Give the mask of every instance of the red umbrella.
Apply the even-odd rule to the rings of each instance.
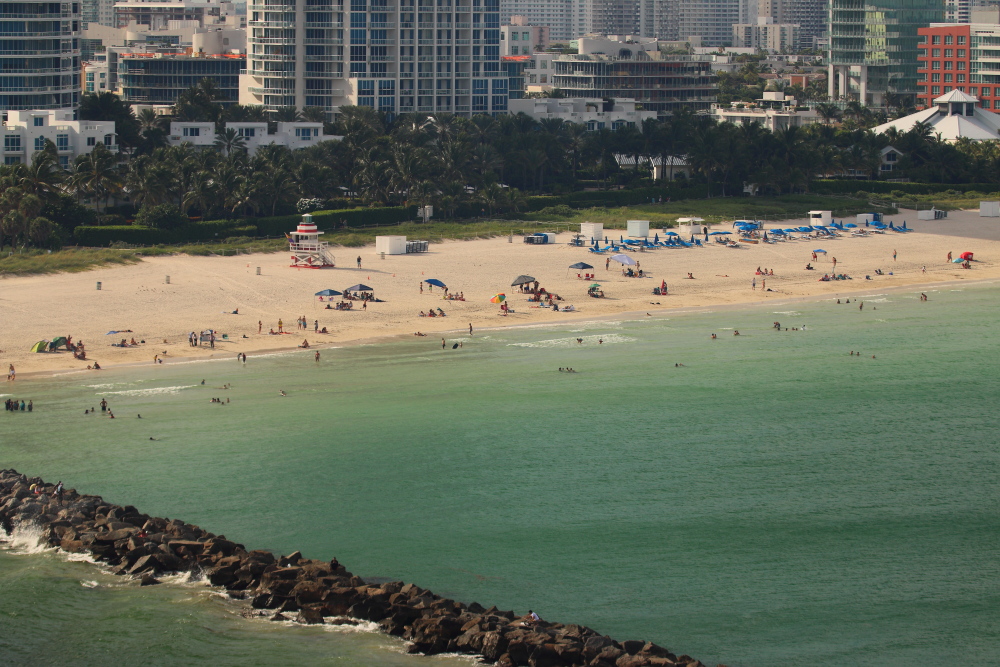
[[[965,252],[960,255],[961,260],[962,259],[967,260],[972,260],[973,258],[973,253],[971,252]]]

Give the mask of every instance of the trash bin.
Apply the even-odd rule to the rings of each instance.
[[[261,267],[256,267],[256,275],[261,275]]]
[[[170,277],[168,274],[165,278],[165,284],[167,284],[169,285],[171,281],[170,282]]]
[[[97,281],[96,285],[96,289],[99,290],[103,289],[102,288],[102,283],[101,281]]]

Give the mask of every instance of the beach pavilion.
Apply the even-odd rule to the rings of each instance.
[[[1000,139],[1000,115],[981,109],[978,98],[958,90],[954,90],[933,100],[934,106],[877,126],[873,130],[876,134],[885,133],[892,127],[901,133],[908,132],[919,123],[929,126],[933,134],[941,136],[942,141],[953,143],[964,137],[976,141],[995,140]]]

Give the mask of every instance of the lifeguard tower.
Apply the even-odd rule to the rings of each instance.
[[[319,231],[310,214],[304,214],[302,220],[294,231],[286,235],[290,244],[292,267],[303,268],[320,268],[335,267],[334,257],[328,253],[328,243],[319,240],[318,236],[324,233]]]

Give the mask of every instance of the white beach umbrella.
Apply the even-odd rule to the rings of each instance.
[[[612,260],[628,266],[634,266],[637,264],[636,260],[629,256],[624,254],[611,255],[610,259]]]

